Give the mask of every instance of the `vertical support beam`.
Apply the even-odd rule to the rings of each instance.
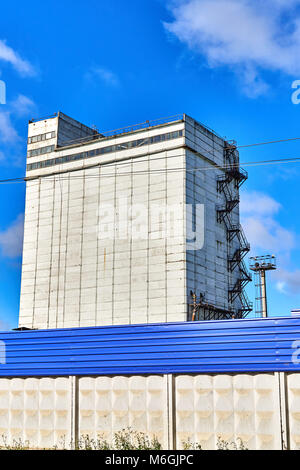
[[[285,426],[286,430],[285,435],[285,445],[284,449],[289,450],[291,449],[290,432],[289,408],[288,386],[288,374],[285,372],[280,372],[280,377],[282,393],[281,394],[283,398],[282,401],[282,407],[284,411],[285,421]]]
[[[287,391],[286,372],[275,372],[275,376],[277,377],[277,382],[279,397],[280,419],[281,435],[281,450],[290,450],[289,427],[288,403],[288,396],[287,398],[288,389]]]
[[[165,374],[167,391],[168,409],[168,450],[176,450],[176,405],[175,382],[175,376],[172,374]]]
[[[70,383],[71,401],[71,449],[73,450],[77,448],[78,446],[78,437],[79,439],[78,432],[78,419],[79,415],[78,410],[79,405],[78,400],[78,377],[76,376],[69,376]]]

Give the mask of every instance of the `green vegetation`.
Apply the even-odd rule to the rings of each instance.
[[[245,446],[242,440],[239,438],[235,441],[226,441],[218,437],[217,445],[217,449],[220,450],[248,450]],[[183,441],[182,443],[184,451],[185,450],[203,450],[200,444],[196,442],[192,442],[189,438],[187,441]]]
[[[133,431],[131,428],[127,428],[115,433],[114,434],[113,439],[111,445],[107,440],[99,438],[97,439],[92,439],[88,436],[81,436],[81,437],[75,447],[79,450],[159,450],[163,449],[156,437],[150,439],[145,433]]]
[[[114,433],[111,443],[101,436],[97,438],[92,438],[88,435],[82,435],[76,443],[71,443],[67,446],[64,437],[58,445],[54,446],[50,450],[74,449],[77,450],[163,450],[162,446],[156,437],[151,438],[144,433],[135,431],[129,427]],[[23,442],[21,439],[14,440],[12,444],[8,444],[7,437],[3,435],[0,447],[1,450],[28,450],[33,449],[28,441]],[[222,440],[219,436],[217,443],[217,450],[247,450],[242,440],[238,438],[236,441],[228,441]],[[188,439],[187,441],[182,442],[182,446],[183,450],[193,450],[195,451],[202,450],[201,444]]]

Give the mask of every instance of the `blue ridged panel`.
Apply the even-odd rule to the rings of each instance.
[[[184,373],[200,373],[288,371],[300,371],[300,365],[292,362],[293,349],[292,344],[295,340],[300,340],[300,318],[278,318],[270,319],[236,320],[115,326],[12,332],[0,332],[0,340],[5,342],[6,350],[6,364],[0,364],[0,376],[5,377],[28,376],[97,375]]]

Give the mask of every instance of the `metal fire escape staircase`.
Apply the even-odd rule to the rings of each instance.
[[[224,158],[225,162],[224,169],[224,173],[217,178],[217,189],[219,193],[223,193],[225,200],[225,204],[221,206],[217,206],[217,220],[224,223],[227,231],[228,253],[228,271],[232,273],[237,269],[239,270],[239,275],[234,285],[229,287],[228,296],[229,303],[232,304],[236,298],[239,298],[241,306],[237,312],[235,317],[242,318],[252,311],[253,307],[244,290],[245,286],[253,279],[250,273],[249,273],[243,260],[245,256],[250,250],[250,246],[246,238],[241,225],[234,225],[232,222],[232,211],[239,203],[239,188],[246,180],[248,176],[246,171],[239,167],[239,156],[235,142],[226,142],[224,150]],[[236,238],[238,241],[238,246],[232,253],[231,250],[232,243]]]

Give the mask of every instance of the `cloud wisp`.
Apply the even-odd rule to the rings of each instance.
[[[299,60],[300,48],[300,14],[299,10],[300,0],[197,0],[173,0],[169,6],[174,20],[163,23],[167,31],[175,36],[191,50],[205,58],[206,64],[212,68],[227,66],[238,75],[244,92],[250,97],[256,97],[265,93],[269,87],[263,76],[263,71],[279,72],[292,76],[300,74],[300,64]]]
[[[24,95],[19,94],[12,102],[8,103],[4,110],[0,109],[0,164],[12,164],[15,166],[20,166],[24,159],[24,143],[16,128],[16,120],[19,118],[30,117],[30,113],[36,110],[36,105],[32,100]]]
[[[6,102],[6,97],[0,108],[0,160],[1,164],[12,164],[19,167],[23,163],[25,154],[22,140],[16,128],[16,119],[28,116],[30,112],[35,110],[35,103],[29,98],[22,94],[19,94],[16,99],[10,102]],[[9,46],[5,40],[0,39],[0,65],[5,64],[9,64],[22,77],[33,77],[37,72],[34,66],[27,60],[20,56],[13,48]]]
[[[254,191],[242,193],[240,209],[241,211],[243,225],[253,248],[257,250],[265,251],[266,249],[270,251],[290,252],[295,246],[295,238],[293,233],[281,226],[276,217],[281,208],[281,204],[265,193]]]
[[[20,213],[17,218],[10,226],[0,233],[0,245],[1,255],[6,258],[16,258],[21,256],[22,252],[23,241],[24,221],[24,215]]]
[[[19,94],[16,99],[11,102],[10,107],[11,111],[16,115],[19,117],[23,117],[34,111],[36,108],[36,104],[28,97],[22,94]]]
[[[22,58],[14,49],[7,45],[5,40],[0,40],[0,61],[10,64],[20,75],[25,76],[32,76],[36,74],[36,70],[30,62]]]
[[[13,125],[11,120],[11,116],[9,111],[4,111],[6,112],[0,112],[0,143],[4,143],[5,144],[10,143],[14,143],[19,142],[20,138],[16,130]]]
[[[86,72],[85,77],[86,80],[94,82],[100,81],[106,85],[114,87],[118,87],[120,85],[120,81],[117,75],[112,71],[105,67],[97,66],[93,66],[95,67],[92,67]]]

